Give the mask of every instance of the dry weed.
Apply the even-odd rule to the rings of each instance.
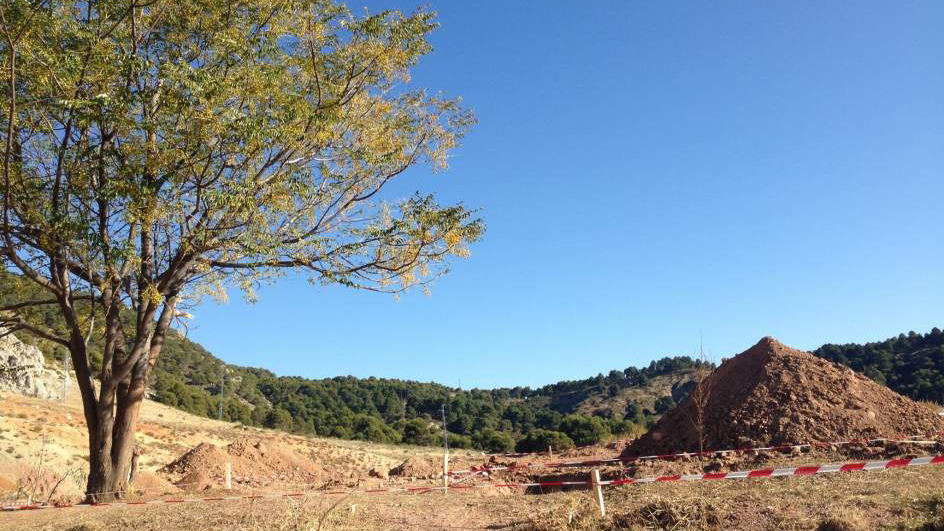
[[[716,531],[722,529],[722,512],[710,502],[679,503],[666,499],[655,500],[637,508],[626,511],[613,511],[605,517],[601,517],[597,505],[585,498],[572,499],[566,510],[549,513],[535,519],[522,529],[529,531],[623,531],[631,530],[690,531]]]
[[[937,494],[916,503],[914,508],[922,516],[925,521],[913,528],[913,531],[944,531],[944,494]]]
[[[16,480],[16,489],[7,497],[7,501],[48,504],[54,501],[73,501],[77,493],[81,491],[81,485],[84,481],[85,476],[82,470],[72,468],[56,471],[49,465],[47,449],[48,439],[44,433],[41,447],[27,467],[21,470]]]

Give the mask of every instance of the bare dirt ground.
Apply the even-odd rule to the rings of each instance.
[[[383,475],[409,459],[408,470],[433,470],[441,461],[441,450],[294,436],[200,418],[149,401],[145,404],[139,429],[143,465],[150,490],[133,496],[132,500],[198,500],[223,496],[285,493],[288,489],[306,492],[294,498],[167,503],[147,505],[69,508],[0,513],[0,530],[143,531],[269,530],[384,531],[403,529],[503,529],[529,531],[659,529],[670,530],[865,530],[944,531],[944,465],[871,472],[839,473],[810,477],[658,483],[605,488],[608,516],[601,518],[589,489],[496,487],[501,483],[587,479],[590,468],[543,468],[498,472],[453,480],[492,487],[411,494],[360,492],[335,496],[313,490],[330,485],[322,481],[326,476],[343,489],[372,489],[440,484],[433,474],[418,478]],[[84,425],[77,399],[64,403],[7,395],[0,398],[0,491],[12,489],[38,463],[52,475],[71,468],[84,471],[86,447]],[[888,445],[812,448],[802,452],[770,452],[651,461],[601,468],[605,479],[653,477],[663,475],[809,465],[944,453],[944,444],[930,445]],[[297,464],[301,475],[290,474],[287,480],[237,482],[233,491],[221,490],[218,474],[199,489],[166,493],[170,481],[180,481],[184,469],[160,471],[203,443],[214,445],[208,455],[251,456],[254,464],[274,456],[277,463],[290,463],[282,472],[293,472],[298,455],[311,461]],[[490,457],[467,451],[454,452],[449,466],[453,471],[483,465],[531,465],[613,458],[624,449],[625,441],[560,453]],[[217,470],[219,462],[202,458],[190,463],[210,463]],[[81,480],[72,489],[81,494]]]
[[[277,431],[254,428],[198,417],[152,401],[144,401],[136,440],[141,451],[140,470],[155,473],[195,447],[204,443],[219,447],[251,441],[272,449],[277,453],[285,452],[308,459],[318,468],[329,471],[332,479],[339,485],[370,487],[379,486],[381,479],[370,476],[371,469],[387,471],[411,457],[441,463],[442,455],[438,449],[368,443],[335,439],[296,436]],[[66,402],[44,400],[9,394],[0,397],[0,487],[7,484],[7,489],[0,489],[0,499],[25,476],[53,470],[57,476],[67,471],[76,471],[75,478],[70,477],[56,492],[67,500],[81,494],[84,481],[81,477],[87,469],[87,437],[79,400],[76,390]],[[451,468],[456,469],[483,462],[481,452],[452,451]],[[174,474],[162,474],[166,479],[179,480]],[[260,487],[260,483],[252,481],[249,487]],[[283,487],[291,481],[282,481]]]
[[[374,531],[400,529],[504,529],[528,531],[647,529],[734,529],[738,530],[891,529],[934,531],[944,527],[928,527],[928,523],[944,514],[944,466],[808,477],[686,483],[680,482],[617,487],[604,491],[609,515],[601,519],[589,491],[492,497],[457,492],[416,495],[381,495],[359,494],[338,499],[319,495],[292,500],[242,501],[144,506],[60,509],[0,514],[0,529],[98,531],[134,529],[144,531],[173,529],[182,531],[231,530],[293,530]],[[831,520],[846,527],[819,527]]]

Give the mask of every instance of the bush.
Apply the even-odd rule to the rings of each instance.
[[[459,435],[451,433],[449,434],[448,443],[450,448],[465,449],[474,448],[472,437],[464,435]]]
[[[536,429],[531,431],[523,438],[519,440],[515,446],[515,450],[519,452],[534,452],[545,451],[550,447],[555,450],[562,450],[574,448],[574,441],[568,436],[562,432],[540,429]]]
[[[662,414],[667,412],[676,407],[676,403],[672,396],[663,396],[655,401],[654,408],[655,406],[656,413]]]
[[[385,424],[379,418],[363,414],[359,414],[355,419],[353,426],[353,435],[355,439],[384,443],[389,442],[399,442],[399,435],[396,431]]]
[[[473,440],[476,446],[486,451],[493,453],[499,453],[510,452],[514,447],[514,442],[508,434],[489,428],[485,428],[473,436]]]
[[[293,421],[291,414],[287,410],[277,407],[268,411],[262,425],[268,428],[277,429],[281,429],[283,430],[291,426]]]
[[[599,417],[590,417],[579,415],[571,415],[564,418],[560,425],[560,430],[569,436],[577,446],[584,446],[598,443],[605,440],[612,435],[605,423]]]
[[[606,423],[612,435],[623,437],[633,434],[639,431],[636,424],[626,420],[615,419],[611,419]]]
[[[427,421],[420,419],[413,419],[405,423],[402,430],[402,442],[422,446],[426,446],[434,444],[436,440],[435,434],[430,431]]]

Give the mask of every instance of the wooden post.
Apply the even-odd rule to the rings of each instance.
[[[443,474],[444,488],[443,490],[444,494],[448,494],[449,482],[449,478],[448,455],[448,450],[446,450],[444,454],[443,467],[444,472]]]
[[[232,467],[231,462],[226,462],[225,469],[225,489],[230,490],[232,489]]]
[[[444,487],[443,491],[444,495],[448,494],[449,482],[449,471],[448,456],[449,452],[448,443],[448,433],[446,423],[445,405],[443,402],[442,407],[443,433],[444,439],[443,477]]]
[[[605,508],[602,485],[600,483],[600,474],[598,469],[594,469],[592,472],[592,479],[593,487],[596,492],[597,501],[601,512],[601,517],[605,517]]]
[[[548,445],[548,455],[549,457],[553,457],[552,446],[550,445]]]

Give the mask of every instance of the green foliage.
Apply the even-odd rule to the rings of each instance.
[[[607,424],[604,420],[598,417],[591,417],[580,415],[569,415],[563,419],[560,425],[560,430],[572,439],[576,445],[581,446],[593,444],[604,441],[610,437],[611,433]]]
[[[469,436],[462,435],[450,434],[448,442],[450,448],[466,449],[470,449],[475,448],[473,439]]]
[[[195,414],[216,418],[221,394],[220,379],[223,375],[223,420],[258,426],[275,425],[292,432],[382,442],[441,446],[440,408],[445,403],[451,447],[507,447],[507,442],[479,435],[484,430],[503,431],[516,442],[515,449],[534,447],[536,451],[546,450],[546,438],[561,437],[552,447],[563,448],[575,443],[574,434],[582,441],[631,436],[649,426],[685,393],[680,391],[677,398],[667,396],[657,399],[654,413],[632,403],[627,406],[624,422],[614,419],[597,419],[599,426],[583,418],[578,422],[552,407],[564,402],[556,400],[557,392],[592,396],[585,386],[613,385],[634,386],[644,378],[695,366],[695,362],[685,358],[659,360],[642,369],[631,368],[576,382],[563,382],[534,390],[524,387],[487,390],[461,390],[436,384],[375,378],[340,377],[318,380],[277,376],[266,370],[228,365],[179,333],[171,330],[152,376],[150,389],[154,399]],[[941,332],[936,329],[925,335],[907,334],[884,342],[866,345],[827,345],[816,351],[818,355],[848,364],[855,369],[880,376],[914,398],[942,401]],[[32,286],[14,275],[0,274],[0,304],[41,296]],[[41,348],[54,364],[63,356],[54,345],[23,332],[18,337]],[[36,313],[53,328],[60,329],[58,314],[47,309]],[[934,381],[941,381],[937,389],[932,389]]]
[[[538,452],[545,451],[551,448],[556,451],[570,449],[575,447],[574,441],[568,436],[561,432],[541,429],[539,428],[527,433],[527,435],[516,443],[515,450],[519,452]]]
[[[838,345],[828,344],[812,352],[822,358],[845,365],[902,394],[916,400],[926,400],[944,404],[944,333],[936,327],[924,335],[911,332],[881,342],[869,343],[863,345],[853,344]]]
[[[662,414],[666,413],[677,406],[676,401],[670,396],[666,396],[656,399],[654,406],[657,414]]]
[[[472,437],[477,447],[492,453],[504,453],[512,451],[515,446],[513,439],[507,433],[501,432],[491,428],[485,428],[477,433]]]
[[[379,418],[364,414],[360,414],[355,417],[352,430],[354,439],[385,443],[392,443],[399,442],[401,435],[394,429],[386,424]]]
[[[263,425],[268,428],[285,430],[291,428],[293,422],[291,414],[281,407],[278,407],[270,410],[263,421]]]
[[[429,422],[421,419],[414,419],[404,423],[402,427],[402,442],[415,445],[429,445],[436,444],[437,440],[437,434],[430,429]]]
[[[622,419],[607,419],[607,427],[611,434],[616,437],[624,437],[640,432],[639,426],[629,421]]]
[[[88,495],[124,493],[134,419],[149,380],[160,398],[201,415],[219,415],[297,432],[330,431],[338,436],[395,439],[388,429],[352,414],[375,415],[374,409],[312,408],[313,399],[300,394],[272,402],[262,381],[233,398],[212,389],[218,377],[230,376],[242,386],[240,370],[152,371],[172,326],[205,296],[225,297],[237,285],[250,301],[258,284],[292,273],[319,285],[336,285],[397,294],[445,275],[452,259],[468,257],[470,245],[482,237],[485,224],[461,204],[441,205],[430,195],[382,192],[418,164],[440,171],[475,120],[458,102],[410,85],[411,71],[432,48],[427,37],[437,26],[432,13],[420,8],[407,15],[395,10],[358,14],[331,0],[113,2],[4,0],[0,20],[0,115],[3,222],[0,226],[0,270],[17,272],[44,292],[37,299],[22,299],[0,309],[0,327],[26,332],[70,351],[91,437]],[[205,357],[189,356],[178,361],[217,364]],[[93,374],[102,382],[94,399]]]

